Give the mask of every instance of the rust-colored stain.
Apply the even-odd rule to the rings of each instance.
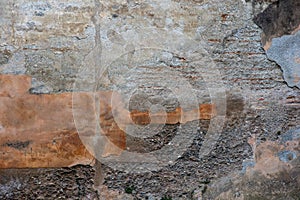
[[[87,150],[81,141],[74,122],[72,110],[72,93],[52,94],[45,94],[35,95],[28,92],[31,86],[31,77],[23,75],[0,75],[0,168],[23,168],[46,167],[63,167],[78,164],[88,164],[94,162],[94,157]],[[165,113],[156,113],[142,112],[137,110],[129,112],[122,103],[122,99],[120,95],[116,95],[112,96],[113,91],[99,91],[100,115],[99,117],[102,130],[101,134],[105,134],[113,145],[109,144],[105,148],[105,155],[117,154],[121,153],[120,150],[126,149],[126,135],[124,131],[127,125],[133,123],[141,125],[152,123],[168,124],[185,123],[189,121],[200,119],[211,119],[216,113],[213,105],[209,104],[200,104],[198,109],[194,109],[187,111],[178,108],[171,112]],[[86,113],[90,108],[89,104],[92,94],[83,92],[75,94],[80,96],[83,115],[84,115],[86,105]],[[112,146],[117,146],[119,150],[117,151]]]
[[[222,21],[222,22],[226,21],[229,15],[227,14],[223,14],[221,15]]]
[[[210,119],[216,114],[215,112],[215,108],[210,104],[201,104],[198,109],[193,109],[186,111],[179,107],[177,108],[173,111],[165,113],[163,112],[150,113],[149,111],[145,111],[143,112],[136,110],[134,110],[130,112],[130,116],[132,120],[135,124],[142,125],[146,125],[151,123],[160,124],[171,124],[184,123],[197,119],[206,119],[206,120]],[[196,116],[194,115],[198,115],[198,117]]]

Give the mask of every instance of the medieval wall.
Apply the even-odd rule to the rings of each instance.
[[[9,0],[0,2],[0,194],[1,199],[166,199],[260,199],[298,199],[300,195],[299,156],[300,78],[299,55],[299,3],[295,0],[282,1],[268,0],[189,0],[131,1],[71,0],[55,1]]]

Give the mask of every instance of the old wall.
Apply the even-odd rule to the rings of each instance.
[[[235,198],[246,199],[296,199],[299,195],[299,120],[300,90],[295,87],[288,87],[280,67],[274,62],[268,60],[261,43],[261,30],[252,20],[273,1],[215,0],[199,0],[128,1],[116,0],[110,1],[90,0],[38,1],[18,0],[0,2],[0,68],[1,78],[8,75],[15,79],[12,84],[1,83],[0,103],[1,107],[0,136],[1,168],[14,168],[21,167],[8,160],[17,155],[21,158],[31,150],[49,155],[56,161],[45,165],[46,160],[41,158],[37,165],[30,161],[24,166],[31,169],[0,169],[0,199],[18,199],[24,195],[31,199],[42,198],[115,199],[119,198],[156,199],[169,196],[175,199],[208,198],[231,199]],[[111,141],[103,139],[97,123],[101,120],[107,123],[101,131],[111,131],[122,145],[121,151],[110,150],[119,157],[98,153]],[[53,133],[67,137],[75,133],[75,143],[68,139],[62,142],[59,155],[53,145]],[[104,164],[68,166],[72,164],[87,164],[86,159],[93,160],[90,156],[81,156],[89,149]],[[28,114],[34,110],[39,118],[17,120],[21,110]],[[29,102],[33,97],[32,103],[15,106],[13,99],[25,93],[24,102]],[[81,94],[94,92],[112,95],[95,95],[90,104]],[[118,111],[124,107],[130,123],[126,123]],[[101,97],[111,104],[112,109],[100,105]],[[18,89],[19,77],[26,77],[22,86],[26,91]],[[16,141],[21,145],[21,149],[13,148]],[[44,140],[45,146],[33,145]],[[6,124],[12,124],[11,131],[7,131]],[[57,167],[52,169],[39,169],[46,166]],[[48,124],[39,123],[38,119],[52,123]],[[71,156],[66,161],[65,156],[68,152]],[[9,112],[12,119],[6,121]],[[15,137],[12,143],[7,137]],[[254,186],[262,182],[260,189]]]

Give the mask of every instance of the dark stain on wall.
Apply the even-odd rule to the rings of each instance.
[[[10,141],[12,142],[7,142],[5,145],[12,148],[16,149],[21,150],[26,148],[30,145],[31,141]]]
[[[259,14],[253,19],[256,24],[263,29],[264,35],[262,38],[263,46],[266,42],[271,41],[271,39],[275,37],[279,37],[286,34],[291,34],[300,24],[300,0],[280,0],[275,2],[274,2],[267,7],[263,12]]]

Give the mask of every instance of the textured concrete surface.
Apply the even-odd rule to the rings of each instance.
[[[274,179],[264,176],[262,168],[260,178],[239,176],[236,180],[240,187],[238,191],[220,186],[213,193],[220,195],[220,199],[230,199],[233,192],[235,196],[244,197],[256,190],[254,186],[248,191],[249,185],[258,185],[260,180],[268,184],[253,197],[265,199],[278,197],[271,188],[279,191],[290,199],[298,199],[291,188],[297,188],[299,174],[294,166],[299,160],[298,148],[291,150],[279,144],[280,136],[299,125],[300,90],[296,88],[289,88],[284,81],[281,69],[275,63],[268,60],[261,44],[261,29],[251,20],[266,8],[271,1],[255,0],[251,1],[237,0],[220,1],[214,0],[192,1],[173,0],[159,1],[124,1],[120,0],[106,1],[38,1],[16,0],[18,1],[0,1],[0,74],[26,74],[32,77],[32,85],[29,91],[39,96],[46,93],[51,96],[57,93],[102,90],[115,90],[125,96],[124,102],[128,110],[164,110],[170,112],[183,105],[190,109],[201,104],[216,103],[216,108],[225,120],[218,124],[222,127],[211,131],[213,127],[210,120],[193,121],[184,126],[177,124],[166,124],[160,128],[152,138],[135,137],[126,132],[127,151],[143,153],[151,152],[169,145],[174,148],[169,153],[177,152],[176,144],[172,144],[172,140],[182,127],[192,133],[191,144],[186,144],[183,154],[159,170],[142,173],[130,172],[103,164],[101,174],[95,175],[89,171],[90,166],[79,166],[79,172],[88,171],[101,186],[87,181],[92,179],[90,175],[84,176],[81,183],[82,188],[95,188],[79,194],[69,187],[56,196],[67,199],[69,194],[75,198],[116,199],[158,199],[169,196],[175,199],[205,198],[205,192],[214,191],[214,184],[225,178],[235,179],[233,173],[238,173],[243,169],[248,173],[247,167],[266,161],[278,166],[291,166],[278,168]],[[0,194],[6,199],[19,199],[24,196],[30,199],[30,193],[47,194],[51,187],[43,178],[64,170],[56,167],[52,172],[42,170],[35,178],[42,183],[39,187],[24,178],[30,175],[19,174],[1,184]],[[255,156],[255,146],[263,151],[276,153],[278,157],[263,152],[260,159]],[[71,178],[70,185],[78,183],[73,175],[65,176]],[[59,179],[49,179],[59,186],[63,181]],[[30,192],[19,192],[23,187],[30,188]],[[207,198],[218,198],[209,192]],[[28,174],[34,174],[35,170],[29,168]],[[0,176],[4,177],[8,170],[3,170]],[[98,189],[99,197],[93,196]],[[20,183],[16,187],[13,182]]]

